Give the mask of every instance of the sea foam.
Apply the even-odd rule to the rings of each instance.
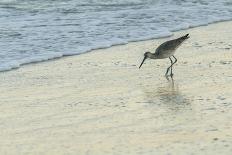
[[[129,42],[165,37],[171,36],[175,30],[177,31],[210,24],[216,22],[232,20],[232,2],[229,0],[188,0],[184,1],[176,0],[120,0],[110,1],[96,0],[92,1],[78,0],[80,1],[70,0],[65,2],[59,1],[51,3],[45,0],[25,1],[12,0],[0,2],[0,20],[1,24],[0,31],[0,71],[8,70],[19,67],[24,64],[35,62],[44,61],[64,56],[81,54],[90,51],[94,49],[105,48],[115,45],[125,44]]]

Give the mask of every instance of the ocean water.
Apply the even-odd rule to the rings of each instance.
[[[216,22],[232,20],[232,0],[0,0],[0,71],[8,70],[20,67],[22,64],[43,61],[68,55],[74,55],[84,53],[99,48],[104,48],[119,44],[124,44],[129,42],[170,36],[175,31],[205,25]]]

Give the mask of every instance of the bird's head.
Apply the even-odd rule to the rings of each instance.
[[[144,53],[144,57],[150,57],[148,56],[152,53],[148,51]]]
[[[145,52],[144,54],[144,58],[142,62],[139,67],[140,69],[146,59],[150,56],[148,55],[152,53],[150,52]]]

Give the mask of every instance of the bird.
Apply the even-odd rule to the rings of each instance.
[[[148,58],[153,59],[162,59],[169,58],[171,63],[171,64],[167,69],[165,75],[166,79],[169,76],[171,76],[171,78],[173,77],[172,68],[173,65],[177,62],[177,58],[174,55],[176,50],[183,42],[189,38],[189,34],[187,34],[183,36],[176,39],[170,40],[163,43],[159,46],[158,47],[155,51],[155,53],[148,52],[150,51],[144,53],[144,57],[141,64],[140,65],[139,67],[140,69],[146,59]],[[171,68],[171,73],[172,74],[168,75],[168,73]],[[173,56],[174,60],[174,61],[171,59]]]

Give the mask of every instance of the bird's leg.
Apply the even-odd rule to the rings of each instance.
[[[166,72],[165,74],[166,78],[168,75],[167,75],[169,71],[173,64],[173,62],[170,56],[169,58],[171,62],[171,65],[168,67]],[[172,74],[172,71],[171,72]]]
[[[171,66],[171,78],[173,76],[172,69],[172,67],[177,61],[176,57],[173,55],[172,57],[175,59]]]
[[[174,63],[172,61],[171,67],[170,65],[171,71],[170,75],[172,79],[173,76],[172,69],[172,67]],[[171,57],[170,58],[171,60]]]
[[[175,60],[173,64],[175,64],[177,62],[177,58],[173,55],[173,57]]]

